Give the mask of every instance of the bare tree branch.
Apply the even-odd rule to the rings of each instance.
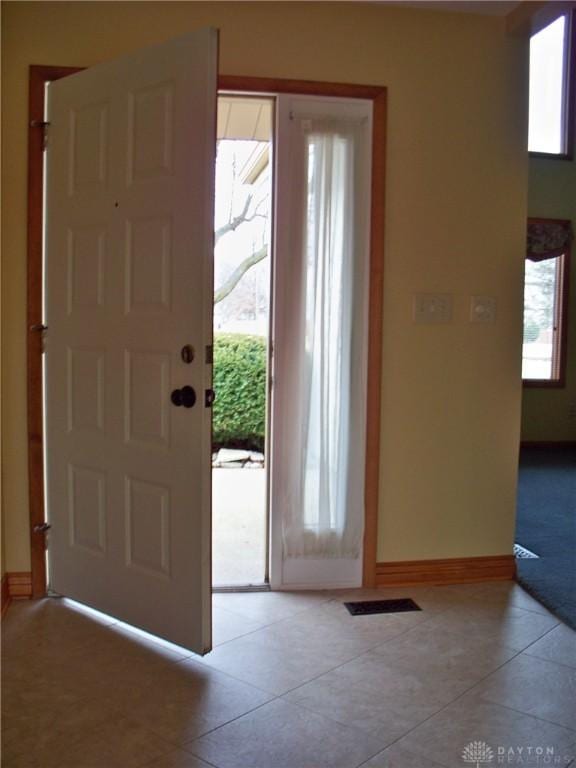
[[[219,228],[215,231],[215,244],[219,241],[223,235],[235,230],[239,226],[247,220],[248,211],[252,201],[252,195],[249,195],[246,200],[242,212],[238,215],[232,218],[224,225]]]
[[[248,217],[248,211],[252,202],[253,196],[249,195],[246,201],[242,212],[229,220],[226,224],[215,230],[215,245],[221,238],[221,237],[229,232],[234,231],[242,224],[253,220],[256,218],[267,218],[265,214],[259,213],[258,210],[265,201],[260,201],[252,215]]]
[[[218,303],[228,296],[234,289],[246,272],[252,267],[267,257],[268,253],[268,246],[266,245],[256,251],[243,261],[239,265],[215,292],[214,297],[214,304]]]

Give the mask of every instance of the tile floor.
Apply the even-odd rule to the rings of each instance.
[[[62,599],[12,604],[3,622],[3,767],[8,768],[350,768],[461,768],[466,765],[569,766],[576,755],[576,635],[513,583],[494,583],[463,586],[344,592],[219,594],[214,596],[215,650],[202,660],[174,646],[145,637],[120,624],[80,609]],[[405,614],[351,617],[342,604],[343,600],[376,598],[413,596],[423,611]]]

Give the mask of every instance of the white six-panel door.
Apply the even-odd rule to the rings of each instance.
[[[204,394],[212,386],[208,351],[212,334],[212,260],[217,64],[217,31],[202,30],[60,80],[48,86],[49,143],[46,158],[45,321],[47,325],[45,380],[47,494],[50,531],[50,586],[61,593],[202,654],[211,647],[210,516],[211,415]],[[170,395],[186,386],[195,389],[195,406],[173,405]],[[183,346],[192,345],[195,359],[187,365],[180,354]]]

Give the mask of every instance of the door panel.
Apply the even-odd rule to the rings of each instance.
[[[46,162],[45,314],[48,331],[45,360],[46,449],[48,514],[50,523],[50,582],[52,589],[200,653],[210,649],[210,501],[211,413],[204,406],[203,391],[211,387],[211,369],[199,353],[191,366],[180,359],[181,347],[190,343],[199,351],[212,342],[213,192],[217,71],[217,34],[213,29],[201,31],[50,83],[47,96],[50,136]],[[173,406],[170,392],[187,385],[195,389],[198,402],[191,408]]]

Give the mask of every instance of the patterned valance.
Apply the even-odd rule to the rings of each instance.
[[[550,220],[529,220],[527,232],[527,250],[526,257],[532,261],[541,261],[559,256],[566,252],[574,236],[570,220]]]

